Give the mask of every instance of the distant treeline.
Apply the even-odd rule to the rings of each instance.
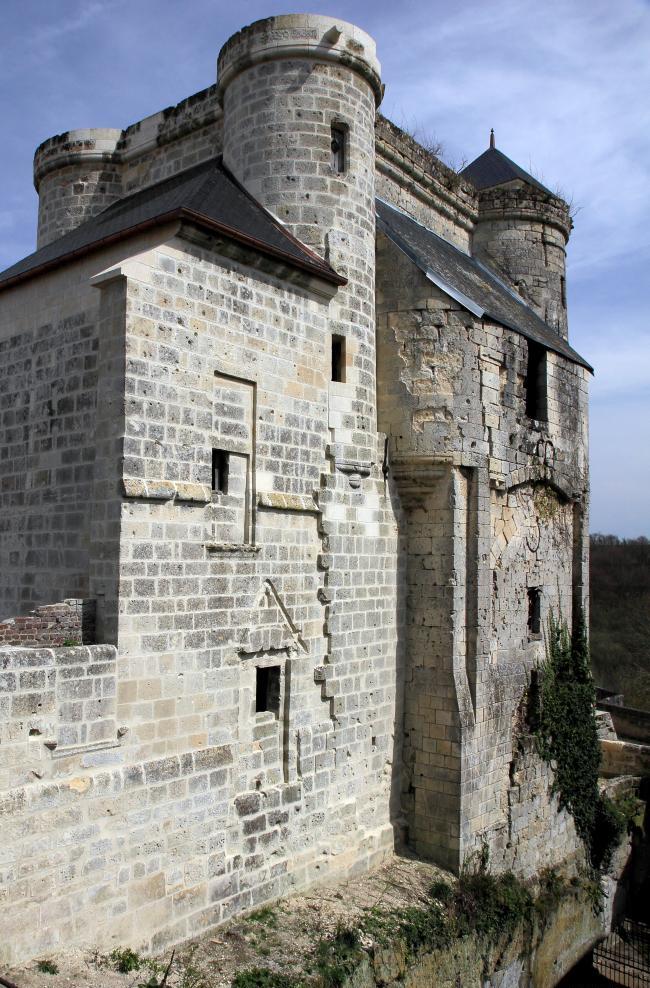
[[[612,535],[595,534],[590,537],[591,551],[590,571],[591,591],[590,616],[590,637],[592,664],[596,685],[623,693],[625,705],[650,710],[650,540],[645,537],[622,539]]]

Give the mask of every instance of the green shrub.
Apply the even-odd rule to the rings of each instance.
[[[136,952],[129,948],[121,949],[118,948],[112,951],[109,957],[111,963],[119,973],[128,973],[139,970],[142,965],[142,960]]]
[[[560,875],[555,868],[546,868],[539,874],[539,890],[534,903],[535,912],[544,920],[551,915],[570,890],[570,883]]]
[[[596,869],[606,869],[610,864],[614,850],[621,840],[627,829],[628,819],[614,801],[605,795],[598,796],[595,808],[593,831],[591,841],[591,860]]]
[[[40,973],[44,973],[48,974],[55,975],[59,973],[58,965],[54,962],[48,959],[45,959],[37,962],[37,969]]]

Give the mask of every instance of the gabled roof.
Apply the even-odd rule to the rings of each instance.
[[[186,220],[204,229],[226,237],[337,285],[347,283],[329,264],[293,237],[279,222],[248,194],[225,167],[220,158],[214,158],[153,185],[120,199],[78,227],[20,261],[0,274],[0,290],[34,275],[47,271],[88,252],[146,229],[176,220]]]
[[[490,147],[460,172],[463,177],[469,179],[478,191],[517,180],[521,180],[551,196],[555,195],[541,183],[495,147]]]
[[[388,203],[377,199],[377,226],[433,283],[479,318],[484,316],[592,371],[590,365],[510,289],[482,264]]]

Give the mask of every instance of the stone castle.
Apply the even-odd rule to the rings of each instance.
[[[124,130],[74,130],[46,140],[36,151],[34,178],[39,197],[38,250],[0,275],[0,885],[4,904],[0,959],[9,963],[64,943],[130,944],[155,950],[311,882],[366,870],[403,845],[453,871],[481,844],[489,845],[492,866],[526,876],[575,854],[576,831],[550,792],[549,771],[518,731],[525,688],[544,651],[543,631],[550,609],[569,618],[587,594],[587,390],[590,368],[567,340],[565,250],[572,224],[567,205],[493,146],[458,175],[376,112],[384,92],[373,40],[359,28],[324,16],[292,15],[265,19],[238,32],[220,50],[217,84]]]

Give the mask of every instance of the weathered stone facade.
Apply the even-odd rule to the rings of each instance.
[[[530,671],[543,655],[542,628],[551,608],[567,616],[586,599],[587,365],[565,344],[564,249],[570,226],[565,203],[518,178],[483,191],[451,171],[375,112],[383,91],[373,41],[358,28],[321,16],[294,15],[257,22],[222,48],[217,85],[126,130],[71,132],[41,144],[35,158],[41,252],[0,276],[0,446],[2,450],[0,619],[15,618],[68,597],[97,601],[96,647],[0,651],[0,750],[11,753],[2,775],[0,882],[12,916],[0,958],[21,958],[63,942],[131,943],[156,948],[320,878],[371,867],[402,841],[453,870],[485,840],[495,866],[527,874],[575,854],[575,831],[550,797],[551,773],[518,741],[517,722]],[[218,225],[194,206],[180,213],[166,191],[205,173],[222,149],[221,170],[269,213],[286,246],[273,248],[244,229],[234,207]],[[479,305],[444,272],[405,247],[391,224],[391,209],[434,244],[441,237],[478,279],[492,277],[472,260],[472,252],[510,284],[489,280],[489,292],[506,294],[515,316]],[[110,235],[74,240],[94,223],[127,214]]]

